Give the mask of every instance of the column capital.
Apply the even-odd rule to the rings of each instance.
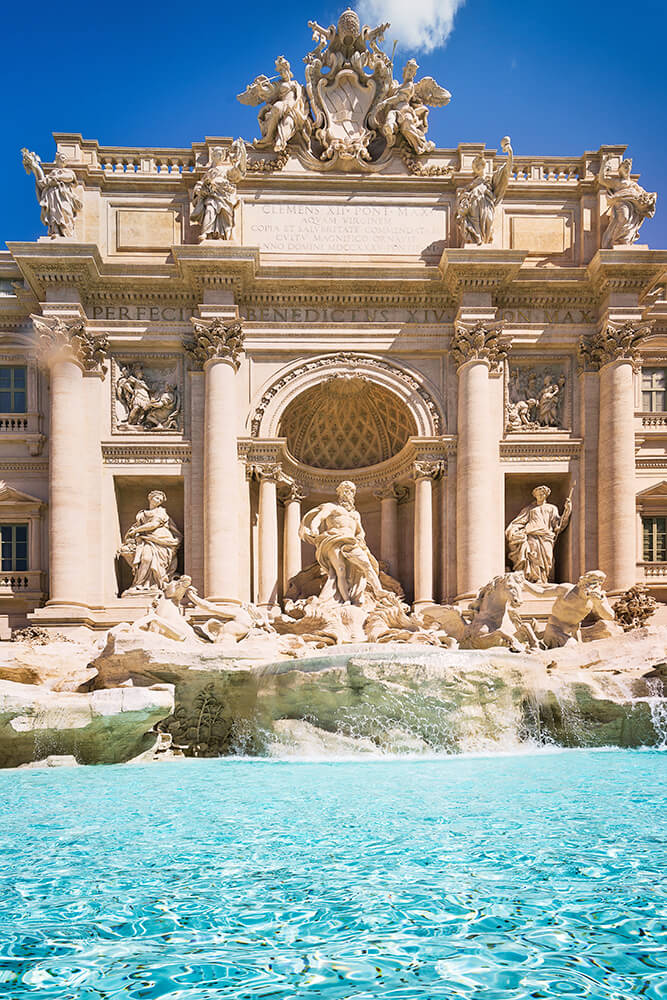
[[[395,484],[391,484],[374,492],[375,498],[381,501],[386,500],[394,500],[398,503],[401,503],[406,500],[409,494],[409,491],[407,487]]]
[[[599,370],[608,364],[620,361],[629,362],[636,373],[641,367],[640,344],[651,331],[653,322],[643,323],[627,321],[619,326],[608,322],[598,331],[593,336],[581,339],[578,348],[579,369],[580,373]]]
[[[194,368],[204,369],[209,362],[222,361],[229,363],[237,372],[240,366],[245,336],[241,322],[237,320],[226,322],[220,318],[204,319],[192,317],[194,336],[193,340],[184,344],[185,351]]]
[[[291,503],[300,502],[305,499],[306,495],[295,481],[291,480],[285,481],[286,477],[283,476],[284,491],[279,498],[284,505]]]
[[[454,333],[450,345],[450,353],[458,368],[471,361],[477,360],[487,363],[491,370],[498,370],[507,357],[511,348],[509,341],[501,337],[504,326],[504,321],[492,322],[485,320],[479,320],[472,325],[459,323],[455,324]]]
[[[42,367],[49,368],[61,361],[70,361],[79,366],[84,373],[98,374],[103,377],[107,370],[105,363],[108,351],[108,339],[106,335],[94,336],[87,331],[84,318],[80,316],[61,316],[55,315],[39,316],[31,314],[33,325],[39,336],[37,347],[37,359]]]
[[[283,484],[288,480],[280,463],[267,462],[265,463],[254,463],[247,466],[247,477],[250,479],[256,479],[261,482],[266,481],[274,482],[276,484]]]
[[[422,479],[435,479],[440,477],[445,472],[445,463],[441,460],[418,460],[413,463],[412,470],[412,475],[415,481]]]

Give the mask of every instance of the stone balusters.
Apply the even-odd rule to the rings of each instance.
[[[414,548],[414,609],[433,603],[433,481],[444,473],[444,463],[440,461],[416,461],[413,466],[413,477],[415,481]]]
[[[193,365],[203,370],[205,375],[204,431],[204,569],[205,591],[208,600],[238,599],[239,593],[239,497],[237,445],[237,399],[236,376],[241,363],[244,335],[240,321],[226,322],[217,317],[205,320],[193,318],[194,341],[186,345],[186,351]]]
[[[492,577],[503,572],[504,562],[502,526],[494,512],[504,510],[499,454],[499,438],[502,433],[502,394],[490,385],[490,373],[499,371],[509,351],[509,345],[501,339],[502,323],[480,320],[471,325],[457,324],[450,350],[451,356],[457,366],[458,382],[457,504],[457,590],[460,595],[474,593]]]
[[[68,305],[58,314],[31,317],[38,336],[37,353],[39,362],[49,372],[50,386],[49,458],[49,497],[50,605],[85,605],[90,604],[97,566],[92,568],[88,526],[89,521],[91,470],[95,463],[90,423],[86,418],[84,374],[103,378],[106,371],[104,363],[108,346],[106,338],[93,336],[86,329],[84,316],[80,307]]]
[[[634,398],[634,373],[640,370],[639,344],[650,331],[650,325],[628,321],[618,325],[607,322],[594,336],[581,342],[579,354],[582,365],[589,369],[599,370],[598,509],[598,551],[599,567],[606,574],[608,590],[623,591],[636,582],[636,544]]]
[[[306,497],[295,482],[288,484],[287,492],[282,499],[284,508],[283,541],[283,573],[284,587],[287,588],[289,581],[302,570],[301,547],[302,543],[298,533],[301,521],[301,501]]]

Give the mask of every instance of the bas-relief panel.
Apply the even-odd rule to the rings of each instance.
[[[541,360],[529,358],[513,358],[505,365],[505,423],[506,433],[570,431],[572,427],[572,368],[570,359],[561,357]]]
[[[112,432],[119,434],[167,433],[177,434],[183,432],[184,425],[183,388],[183,359],[178,355],[128,355],[112,359],[111,408]]]
[[[448,205],[416,205],[327,203],[243,202],[243,244],[257,246],[266,252],[371,255],[393,254],[439,258],[444,247],[448,229]]]
[[[182,243],[188,236],[184,231],[185,205],[171,200],[159,203],[142,201],[107,202],[107,245],[109,253],[168,253],[173,245]]]
[[[522,250],[532,255],[539,256],[557,255],[562,259],[572,257],[574,239],[574,225],[573,210],[564,209],[548,213],[539,213],[535,211],[518,211],[507,208],[505,218],[505,245],[514,250]]]

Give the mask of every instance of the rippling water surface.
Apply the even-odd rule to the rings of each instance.
[[[174,762],[162,765],[17,772],[0,774],[0,996],[8,998],[169,998],[175,1000],[308,997],[409,1000],[413,998],[667,998],[666,753],[614,751],[593,753],[570,751],[511,757],[300,763],[230,760]]]

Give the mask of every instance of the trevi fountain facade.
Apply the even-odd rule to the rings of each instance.
[[[211,695],[212,676],[225,677],[225,705],[235,704],[247,724],[262,698],[274,722],[315,717],[321,731],[342,732],[344,726],[325,698],[294,709],[319,670],[335,677],[349,720],[354,703],[355,677],[377,686],[374,710],[384,714],[381,671],[388,686],[404,683],[407,699],[439,686],[474,715],[481,685],[505,677],[504,717],[514,733],[527,718],[526,698],[516,692],[541,689],[543,715],[556,712],[546,673],[574,671],[591,700],[623,706],[656,724],[656,686],[665,654],[661,602],[667,600],[667,252],[641,244],[641,226],[655,212],[657,196],[641,186],[621,144],[574,156],[518,154],[505,134],[497,151],[475,142],[441,150],[427,137],[429,113],[446,115],[450,92],[430,77],[421,77],[415,60],[400,69],[383,49],[384,28],[363,26],[346,10],[335,26],[308,23],[316,46],[306,55],[303,82],[282,56],[238,96],[248,110],[248,136],[258,108],[259,138],[209,138],[184,149],[106,147],[75,134],[56,134],[56,160],[46,164],[33,151],[21,151],[35,184],[45,235],[30,243],[9,242],[0,256],[0,625],[8,654],[0,672],[11,717],[25,720],[29,696],[14,689],[39,684],[48,717],[48,699],[83,699],[73,713],[104,696],[109,714],[144,710],[140,740],[84,759],[125,759],[141,744],[148,723],[177,720],[164,728],[189,749],[204,743],[200,732],[187,734],[187,671],[204,678],[195,697]],[[625,690],[610,675],[635,651]],[[240,695],[230,676],[263,669]],[[605,728],[601,742],[643,741]],[[11,754],[8,762],[25,762],[35,746]],[[30,735],[38,724],[14,724],[14,734]],[[589,664],[600,664],[596,690]]]

